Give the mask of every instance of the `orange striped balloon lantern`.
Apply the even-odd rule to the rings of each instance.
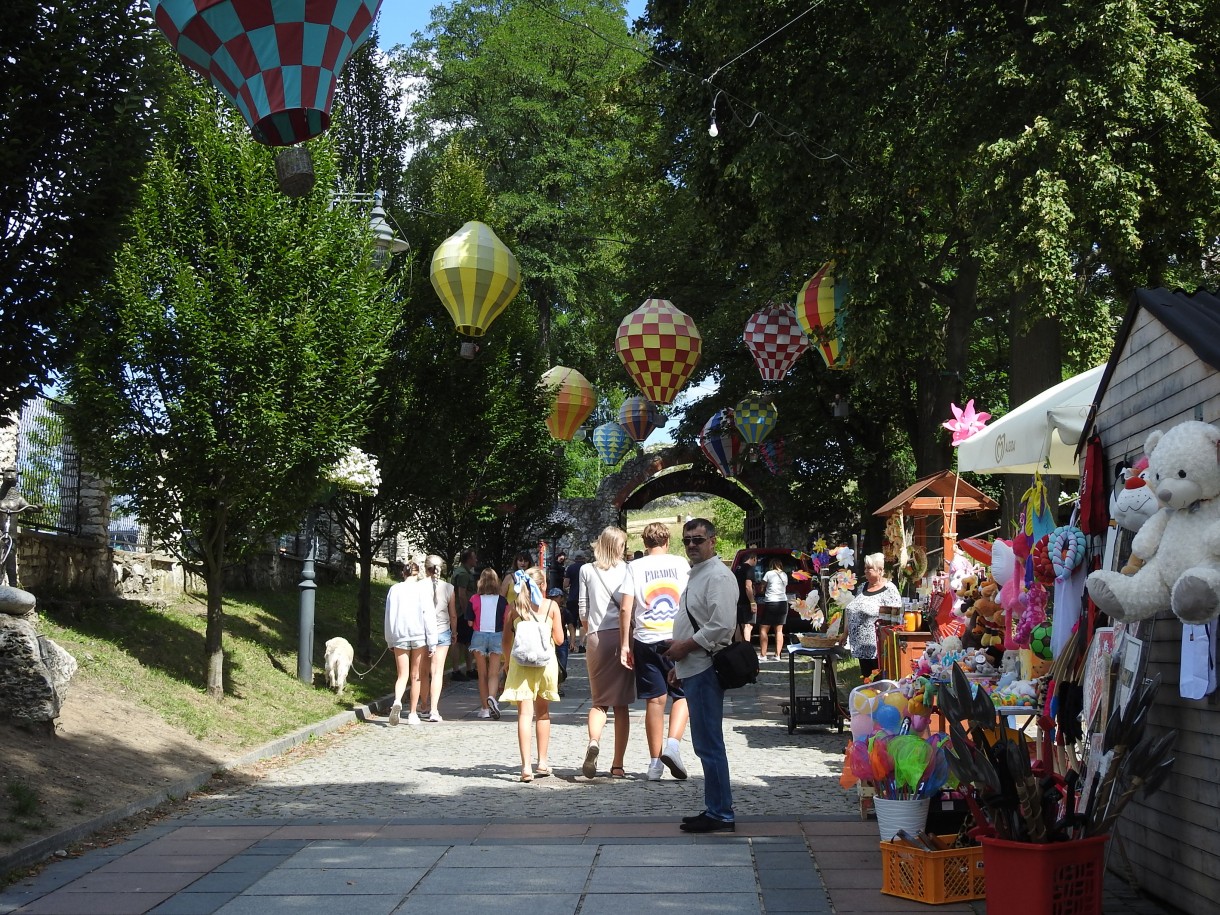
[[[544,373],[540,382],[550,396],[550,407],[546,422],[553,439],[571,441],[576,432],[592,411],[595,404],[595,393],[593,387],[579,371],[557,365]]]
[[[645,397],[638,395],[625,399],[618,412],[618,423],[625,429],[631,440],[637,443],[643,442],[652,432],[663,424],[663,418],[657,406]]]
[[[481,337],[517,294],[522,283],[518,262],[512,253],[486,224],[471,220],[443,242],[435,251],[431,262],[430,277],[433,287],[453,319],[459,333],[473,337]]]
[[[801,326],[818,351],[829,369],[845,369],[851,366],[853,360],[844,352],[844,304],[848,291],[846,283],[836,282],[833,271],[835,263],[831,260],[801,287],[796,299],[796,315]]]
[[[700,358],[702,346],[701,336],[691,318],[665,299],[648,299],[622,321],[616,335],[615,348],[626,369],[645,396],[654,403],[664,405],[672,403],[678,392],[690,378]]]

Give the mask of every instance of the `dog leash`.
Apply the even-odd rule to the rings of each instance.
[[[355,666],[354,662],[351,671],[357,678],[363,678],[374,670],[389,651],[388,645],[380,657],[365,671],[362,673],[355,670]]]

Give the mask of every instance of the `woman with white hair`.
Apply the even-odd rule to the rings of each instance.
[[[591,695],[588,716],[588,743],[581,773],[588,779],[596,776],[600,741],[610,707],[614,709],[614,751],[610,773],[611,777],[626,778],[624,762],[630,724],[629,707],[637,698],[634,672],[620,664],[620,608],[617,596],[627,578],[627,565],[623,558],[627,535],[622,529],[611,526],[604,529],[593,545],[594,561],[581,567],[579,575],[578,613],[586,634],[586,660]]]
[[[859,662],[862,675],[866,677],[877,669],[877,653],[876,622],[882,607],[901,606],[901,598],[895,585],[884,577],[884,553],[877,552],[865,556],[864,561],[865,580],[855,596],[845,609],[849,643],[852,654]]]
[[[421,583],[421,599],[425,605],[425,612],[432,612],[436,621],[435,627],[437,635],[436,647],[431,656],[429,697],[431,710],[427,720],[431,722],[439,722],[443,720],[439,712],[439,705],[448,650],[457,631],[454,586],[443,578],[444,560],[436,555],[428,555],[424,563],[425,580]]]

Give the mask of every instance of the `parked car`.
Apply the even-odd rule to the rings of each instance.
[[[742,549],[737,552],[730,566],[734,574],[742,566],[747,555],[753,553],[759,557],[754,571],[757,596],[761,597],[762,579],[775,557],[782,559],[784,570],[788,576],[788,593],[790,601],[789,613],[784,627],[785,633],[799,633],[812,631],[811,623],[800,616],[791,606],[792,599],[808,599],[817,582],[817,578],[808,562],[796,558],[793,554],[793,549],[775,548]],[[803,579],[793,578],[794,571],[804,571],[810,577]]]

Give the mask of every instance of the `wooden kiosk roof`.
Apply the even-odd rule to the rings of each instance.
[[[877,516],[886,516],[901,508],[906,517],[918,517],[939,514],[947,515],[951,512],[962,513],[997,510],[1000,506],[987,495],[947,469],[922,478],[873,513]]]

